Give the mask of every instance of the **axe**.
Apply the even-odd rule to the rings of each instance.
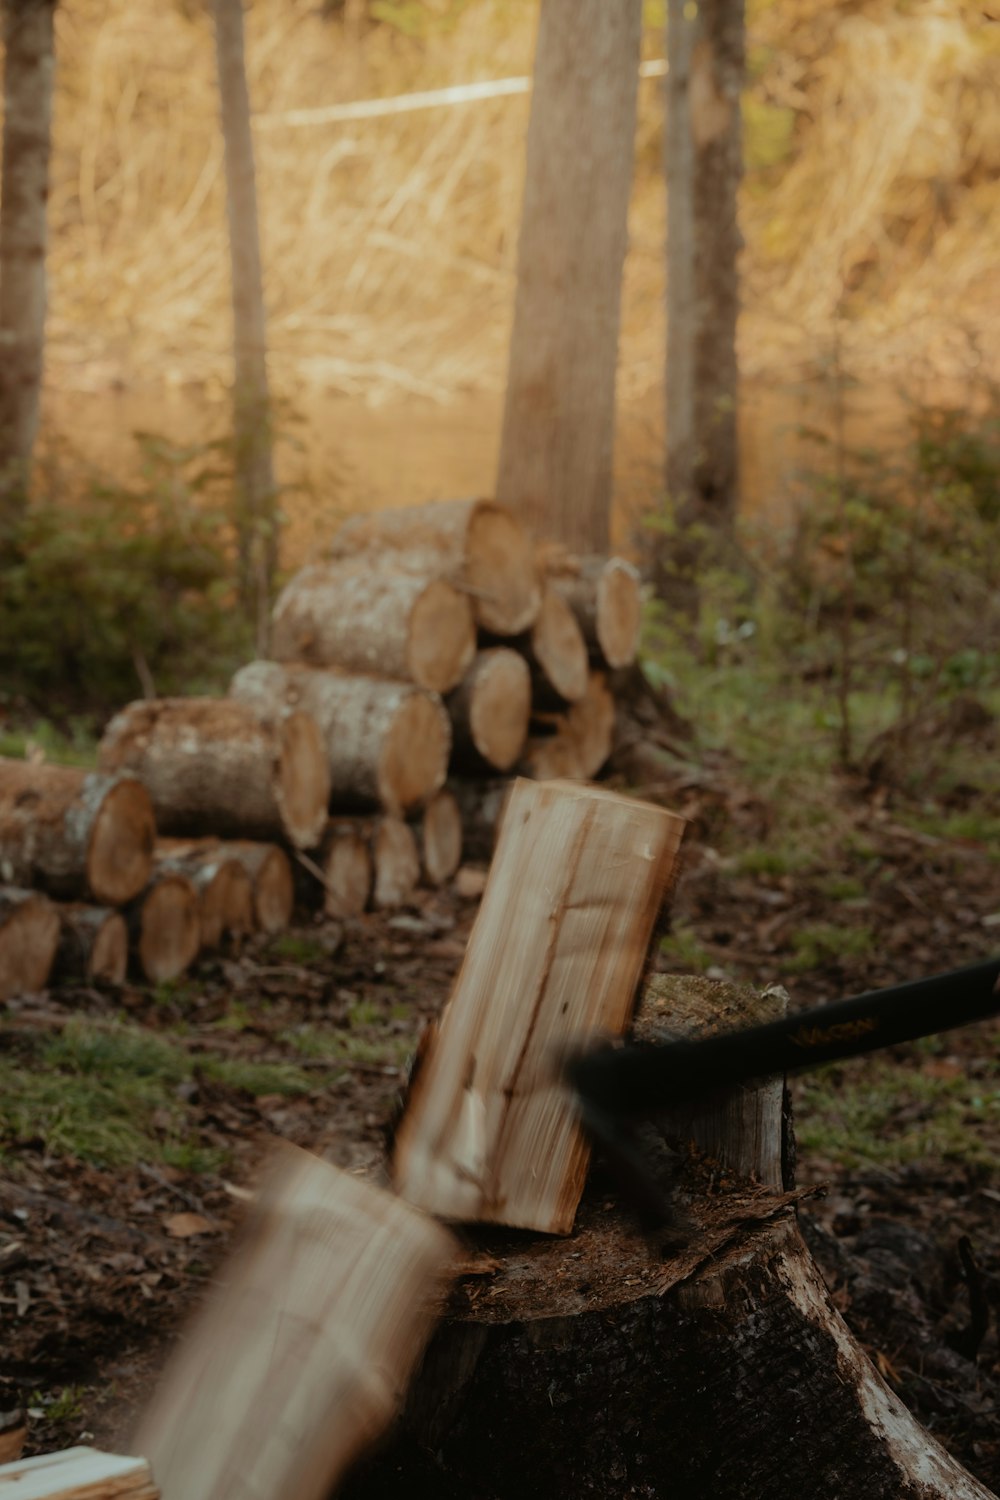
[[[583,1126],[604,1152],[645,1223],[651,1228],[669,1221],[673,1214],[630,1134],[629,1124],[736,1085],[775,1074],[796,1072],[984,1020],[1000,1017],[1000,956],[987,961],[918,980],[868,992],[768,1023],[696,1039],[595,1046],[571,1053],[563,1063],[564,1076],[577,1097]]]

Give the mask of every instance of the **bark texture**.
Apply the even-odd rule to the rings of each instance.
[[[0,1000],[44,989],[51,971],[59,940],[60,926],[57,908],[43,894],[10,886],[0,886]]]
[[[325,748],[319,728],[310,716],[293,710],[265,719],[244,704],[229,699],[191,698],[136,701],[121,711],[107,726],[99,748],[99,763],[108,771],[127,769],[143,782],[151,796],[159,829],[164,833],[196,836],[202,834],[265,839],[286,838],[298,848],[315,846],[325,824],[329,797],[329,775]]]
[[[19,520],[27,503],[27,479],[38,424],[43,362],[46,303],[47,212],[54,60],[53,22],[56,0],[4,0],[4,114],[0,211],[0,529]]]
[[[666,489],[680,532],[662,538],[657,559],[657,584],[669,595],[669,580],[689,581],[705,548],[724,540],[736,515],[739,487],[737,429],[738,381],[736,331],[739,302],[738,256],[742,243],[737,216],[737,198],[742,175],[741,93],[745,76],[744,0],[704,0],[696,6],[669,0],[667,34],[668,61],[665,154],[668,199],[666,407],[667,452]]]
[[[266,355],[266,328],[253,144],[244,52],[243,0],[212,0],[222,129],[224,138],[232,286],[234,369],[234,433],[237,498],[237,540],[240,583],[245,603],[253,610],[257,625],[258,649],[266,649],[267,612],[277,553],[277,511],[271,447],[271,420]]]
[[[514,317],[496,496],[532,528],[581,552],[608,551],[621,279],[627,240],[627,212],[632,172],[642,0],[543,0],[536,49]]]
[[[99,903],[117,904],[129,900],[145,886],[151,867],[156,828],[151,798],[139,780],[131,774],[97,775],[81,769],[0,759],[0,880],[40,888],[57,897],[90,898]]]

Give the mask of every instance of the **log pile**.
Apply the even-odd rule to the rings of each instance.
[[[250,662],[235,674],[227,697],[144,699],[127,705],[106,725],[95,772],[0,760],[0,996],[43,987],[50,977],[121,983],[129,970],[153,984],[177,977],[205,951],[239,943],[255,929],[274,934],[289,923],[295,901],[343,920],[410,901],[418,882],[441,887],[457,873],[464,855],[489,863],[498,812],[514,775],[587,781],[600,773],[613,747],[616,712],[613,672],[635,659],[640,619],[639,576],[620,558],[579,560],[533,543],[511,512],[491,501],[467,499],[354,518],[334,533],[326,560],[292,576],[273,609],[271,660]]]

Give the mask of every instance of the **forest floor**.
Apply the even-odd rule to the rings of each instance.
[[[449,890],[420,892],[408,908],[337,925],[304,915],[293,932],[203,965],[185,980],[154,990],[62,990],[0,1007],[0,1411],[27,1406],[29,1454],[82,1442],[122,1450],[172,1337],[202,1296],[231,1239],[269,1143],[282,1136],[351,1169],[377,1168],[417,1034],[448,996],[478,904]],[[794,1084],[801,1182],[829,1185],[800,1212],[805,1234],[843,1313],[883,1375],[923,1422],[988,1487],[1000,1491],[1000,1096],[996,1022],[831,1068]],[[979,959],[1000,947],[1000,884],[995,849],[980,840],[917,833],[859,785],[843,783],[835,794],[854,831],[850,868],[825,864],[783,873],[768,859],[720,855],[720,829],[752,852],[770,812],[723,761],[709,759],[651,790],[690,817],[690,831],[659,967],[786,984],[797,1007]]]

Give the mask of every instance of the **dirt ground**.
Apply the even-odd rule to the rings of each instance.
[[[337,925],[305,915],[292,937],[209,963],[175,992],[67,990],[0,1008],[0,1058],[64,1030],[76,1018],[126,1018],[155,1034],[181,1038],[196,1067],[180,1088],[199,1143],[220,1165],[197,1174],[161,1165],[103,1169],[50,1153],[31,1136],[0,1141],[0,1413],[22,1404],[29,1408],[29,1454],[80,1442],[122,1449],[172,1337],[204,1292],[240,1220],[260,1157],[278,1135],[356,1169],[379,1162],[413,1043],[448,995],[477,907],[451,890],[423,893],[405,910]],[[802,1227],[840,1308],[883,1375],[933,1433],[988,1487],[1000,1491],[1000,1120],[997,1061],[998,1025],[993,1023],[893,1053],[903,1086],[888,1093],[882,1143],[905,1133],[928,1104],[905,1086],[909,1078],[976,1076],[991,1107],[981,1114],[975,1154],[845,1166],[833,1154],[799,1149],[799,1182],[828,1184],[826,1195],[801,1208]],[[791,980],[787,968],[796,929],[829,911],[829,886],[815,877],[738,877],[727,871],[712,844],[721,820],[762,818],[767,812],[709,775],[661,790],[691,817],[691,831],[672,911],[727,975],[759,983],[782,980],[802,1006],[985,957],[997,948],[998,868],[984,847],[923,841],[859,798],[857,821],[891,877],[871,882],[866,915],[879,939],[866,953],[830,954]],[[316,1056],[316,1088],[295,1094],[255,1093],[200,1065],[208,1058],[309,1066],[295,1037],[340,1032],[348,1044],[337,1067]],[[810,1138],[816,1104],[802,1082],[795,1084],[800,1133]],[[849,1087],[861,1063],[844,1064],[834,1083]]]

